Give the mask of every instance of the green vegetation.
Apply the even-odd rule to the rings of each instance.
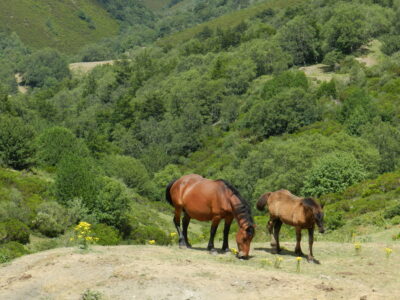
[[[24,43],[34,48],[53,47],[65,53],[71,53],[75,52],[84,45],[91,42],[96,42],[103,38],[117,34],[118,30],[118,23],[112,18],[107,13],[96,1],[87,0],[73,1],[54,1],[48,0],[42,1],[22,0],[12,1],[12,4],[5,2],[0,3],[0,30],[7,31],[16,32]]]
[[[211,13],[208,8],[190,1],[171,4],[169,15],[149,13],[143,5],[134,1],[102,1],[103,8],[120,21],[122,30],[118,36],[86,47],[77,55],[89,60],[125,56],[111,65],[96,67],[90,73],[71,76],[66,68],[68,58],[51,49],[28,50],[15,35],[4,34],[0,44],[0,60],[7,63],[4,72],[0,71],[0,196],[0,237],[3,244],[13,241],[24,243],[33,251],[68,245],[74,226],[83,221],[91,223],[102,244],[133,243],[147,244],[151,240],[164,245],[172,243],[172,209],[163,201],[166,184],[184,174],[195,172],[214,179],[223,178],[231,182],[252,205],[263,192],[286,188],[296,194],[319,197],[326,205],[327,239],[347,239],[353,233],[375,232],[399,224],[399,196],[400,112],[399,107],[400,53],[385,50],[387,36],[398,36],[396,19],[399,3],[359,1],[344,2],[322,1],[268,1],[258,4],[210,1],[210,8],[221,8]],[[302,70],[304,65],[324,62],[331,75],[329,81],[312,80]],[[26,95],[17,94],[9,79],[17,70],[31,89]],[[208,225],[194,223],[193,241],[203,241],[208,234]],[[87,10],[80,9],[75,16],[87,26],[98,22]],[[377,64],[360,64],[360,57],[369,56],[372,50]],[[206,22],[175,35],[165,35],[202,22]],[[293,236],[292,229],[283,229],[283,237]],[[147,21],[138,26],[140,12]],[[265,217],[259,217],[256,222],[265,226]],[[150,42],[161,36],[166,37],[154,44]],[[120,12],[123,5],[131,9]],[[386,55],[378,52],[379,44]],[[266,238],[262,233],[256,239]]]

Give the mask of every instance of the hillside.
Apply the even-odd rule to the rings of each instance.
[[[107,12],[103,7],[93,0],[85,0],[75,1],[71,0],[61,1],[45,0],[41,1],[23,0],[8,1],[2,0],[0,3],[0,30],[6,30],[16,32],[25,44],[34,48],[52,47],[66,53],[71,53],[75,52],[85,44],[98,41],[103,38],[115,35],[118,31],[119,25]]]
[[[0,267],[0,299],[24,299],[28,298],[43,299],[77,299],[85,293],[103,299],[194,299],[328,299],[397,299],[400,292],[398,281],[400,274],[399,245],[394,246],[392,256],[386,260],[384,248],[388,245],[384,243],[373,243],[363,244],[361,255],[355,255],[353,244],[315,242],[315,253],[321,261],[320,265],[301,262],[300,273],[296,273],[296,260],[290,250],[285,250],[280,256],[283,260],[279,269],[272,267],[275,257],[269,253],[269,246],[264,243],[253,244],[252,257],[249,261],[239,261],[231,253],[211,255],[200,245],[191,250],[181,249],[177,247],[139,246],[94,247],[90,252],[82,252],[74,248],[65,248],[55,249],[23,257]],[[283,243],[288,248],[292,250],[294,243]]]

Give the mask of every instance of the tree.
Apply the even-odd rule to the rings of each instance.
[[[336,7],[331,18],[323,25],[322,34],[325,39],[325,43],[324,47],[325,53],[336,49],[346,54],[348,54],[352,52],[362,45],[367,42],[368,38],[367,26],[367,22],[363,11],[358,4],[340,2]]]
[[[363,167],[352,154],[341,152],[334,152],[323,157],[315,163],[309,172],[306,176],[302,193],[308,196],[316,196],[318,197],[325,194],[330,193],[340,192],[346,189],[347,187],[359,182],[366,178],[367,173]]]
[[[319,55],[318,50],[319,46],[317,36],[317,32],[315,28],[310,24],[310,22],[306,16],[298,16],[290,21],[278,31],[277,39],[284,50],[288,52],[293,56],[293,60],[294,64],[300,64],[313,63],[317,62]]]
[[[54,49],[43,49],[35,52],[24,60],[21,66],[23,73],[23,77],[26,84],[35,87],[41,87],[47,85],[51,85],[60,81],[65,78],[70,76],[70,74],[66,59]]]
[[[55,185],[55,192],[58,202],[67,206],[74,198],[78,198],[82,199],[83,203],[87,208],[92,209],[94,208],[98,197],[98,191],[100,187],[99,170],[91,158],[85,157],[87,158],[81,157],[74,153],[66,155],[62,158],[57,166]]]
[[[33,163],[34,149],[33,145],[34,131],[31,126],[25,124],[21,118],[11,116],[7,114],[0,115],[0,164],[17,169],[21,169],[28,168]]]
[[[89,151],[84,143],[78,139],[76,137],[69,129],[62,127],[56,126],[47,129],[43,131],[41,135],[37,137],[36,144],[37,151],[36,153],[37,161],[43,166],[56,166],[63,157],[68,154],[74,154],[79,156],[84,157],[89,155]]]

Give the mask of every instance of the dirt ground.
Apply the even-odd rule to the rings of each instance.
[[[303,258],[300,273],[296,273],[296,259],[291,250],[284,250],[280,256],[283,260],[279,270],[272,265],[277,256],[270,253],[270,247],[265,243],[254,244],[252,248],[252,258],[246,261],[238,260],[232,253],[220,254],[211,254],[202,246],[192,249],[180,249],[176,246],[165,247],[156,245],[138,246],[93,247],[90,251],[84,252],[75,248],[60,248],[22,257],[0,267],[0,299],[79,299],[86,289],[100,293],[104,299],[240,299],[399,299],[400,291],[400,261],[399,256],[400,248],[397,244],[393,246],[393,255],[386,260],[383,244],[364,244],[360,255],[356,255],[352,244],[320,242],[314,249],[315,255],[322,261],[320,265],[307,263]],[[287,249],[293,249],[294,243],[283,243]]]

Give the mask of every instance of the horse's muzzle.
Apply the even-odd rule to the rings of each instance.
[[[240,259],[246,260],[247,258],[248,260],[248,256],[247,256],[241,251],[239,252],[237,257]]]

